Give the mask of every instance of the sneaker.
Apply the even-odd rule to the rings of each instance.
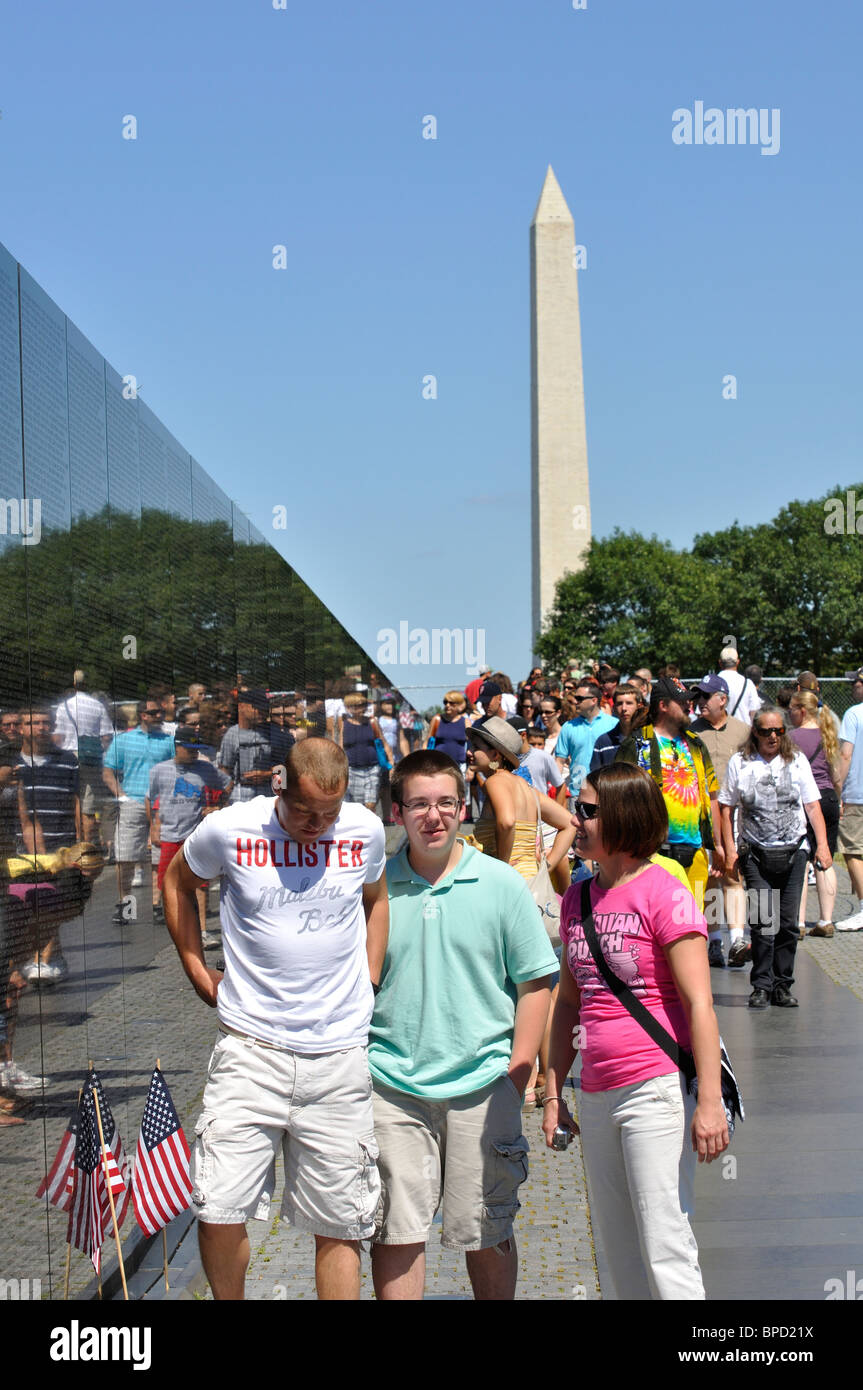
[[[717,940],[713,940],[708,943],[708,959],[710,967],[725,968],[726,963],[722,947],[721,941]]]
[[[165,920],[164,910],[162,904],[158,903],[153,905],[153,919],[154,923],[163,923]]]
[[[819,923],[810,930],[809,935],[813,937],[828,938],[832,938],[834,934],[834,923],[821,924]]]
[[[728,959],[728,965],[731,967],[743,967],[751,958],[752,951],[751,944],[741,937],[732,942],[729,950]]]
[[[0,1065],[0,1089],[11,1091],[16,1094],[37,1091],[50,1084],[50,1078],[33,1076],[13,1060]]]
[[[30,977],[34,983],[43,984],[57,984],[68,976],[68,966],[63,960],[49,962],[40,962],[34,975]]]
[[[31,982],[38,979],[39,975],[39,961],[34,959],[21,969],[20,973],[26,981]]]
[[[202,944],[205,950],[214,948],[220,946],[220,938],[218,934],[205,930],[202,934]]]
[[[131,882],[131,887],[142,887],[144,883],[143,872],[139,865],[135,870]]]
[[[807,881],[808,886],[816,886],[816,879],[814,866],[811,862],[808,866]]]
[[[836,932],[853,932],[863,930],[863,909],[843,920],[834,924]]]

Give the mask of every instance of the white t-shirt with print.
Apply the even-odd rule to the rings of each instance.
[[[287,837],[276,815],[276,797],[259,796],[208,815],[184,844],[184,855],[193,873],[206,880],[221,875],[221,914],[225,972],[216,997],[218,1018],[229,1027],[298,1052],[323,1053],[366,1045],[374,998],[366,958],[366,924],[361,897],[364,884],[377,882],[385,868],[385,831],[379,819],[360,804],[345,803],[325,838],[303,846]]]
[[[738,752],[730,758],[718,799],[721,804],[740,807],[740,832],[743,839],[765,848],[790,845],[801,841],[807,832],[807,819],[803,806],[820,801],[821,795],[814,780],[809,762],[801,752],[796,752],[792,761],[786,764],[778,754],[769,762],[761,757],[745,758]]]

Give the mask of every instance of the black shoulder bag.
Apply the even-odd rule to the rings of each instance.
[[[683,1049],[631,990],[610,967],[600,947],[593,920],[590,887],[593,880],[583,880],[581,888],[581,920],[584,934],[596,967],[611,990],[635,1020],[683,1073],[689,1093],[697,1096],[697,1077],[694,1057],[690,1051]],[[722,1099],[730,1135],[734,1133],[735,1118],[745,1119],[741,1093],[723,1041],[720,1036],[721,1078]]]

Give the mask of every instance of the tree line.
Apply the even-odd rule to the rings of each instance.
[[[757,662],[768,676],[810,668],[824,676],[839,675],[863,663],[863,483],[851,489],[835,487],[820,500],[788,502],[771,522],[699,534],[689,549],[675,549],[669,542],[616,528],[607,538],[591,540],[583,570],[568,573],[558,582],[554,605],[535,644],[538,656],[557,669],[571,661],[599,657],[622,670],[674,661],[690,674],[714,665],[725,635],[734,633],[744,662]]]

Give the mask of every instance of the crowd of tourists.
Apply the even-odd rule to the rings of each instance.
[[[493,670],[443,697],[442,710],[425,723],[390,693],[356,684],[335,701],[239,688],[236,723],[214,726],[205,691],[190,689],[184,705],[154,691],[138,708],[136,730],[82,722],[83,679],[76,683],[74,733],[75,834],[105,832],[97,779],[118,811],[111,838],[120,892],[118,926],[133,868],[149,850],[160,908],[194,991],[218,1013],[219,1037],[210,1063],[191,1164],[202,1261],[216,1299],[242,1298],[250,1248],[246,1225],[273,1191],[275,1154],[284,1156],[283,1216],[314,1238],[318,1297],[358,1298],[362,1241],[371,1241],[372,1274],[379,1299],[422,1298],[427,1244],[440,1211],[442,1244],[462,1252],[476,1299],[514,1298],[518,1266],[514,1224],[529,1159],[521,1112],[540,1106],[546,1144],[561,1151],[580,1132],[593,1222],[609,1266],[605,1297],[702,1300],[705,1294],[692,1227],[695,1164],[719,1158],[742,1109],[722,1051],[711,989],[711,968],[751,968],[749,1007],[795,1009],[794,968],[809,869],[818,899],[817,937],[863,930],[863,668],[848,674],[853,700],[840,722],[822,700],[817,675],[806,670],[771,700],[756,667],[741,672],[738,652],[728,644],[704,678],[685,682],[676,666],[624,674],[605,665],[551,676],[536,667],[517,687]],[[38,856],[72,833],[44,767],[61,769],[69,730],[58,708],[28,713],[2,785],[15,795],[23,856]],[[208,963],[207,888],[220,880],[222,962]],[[842,850],[856,901],[850,916],[834,922],[836,852]],[[28,971],[56,961],[57,942],[36,942]],[[399,846],[388,860],[385,822],[399,826]],[[99,746],[100,777],[86,780],[82,768]],[[563,1095],[577,1057],[580,1070],[572,1104]],[[26,974],[13,958],[7,1001]],[[9,1048],[3,1087],[16,1093]]]

